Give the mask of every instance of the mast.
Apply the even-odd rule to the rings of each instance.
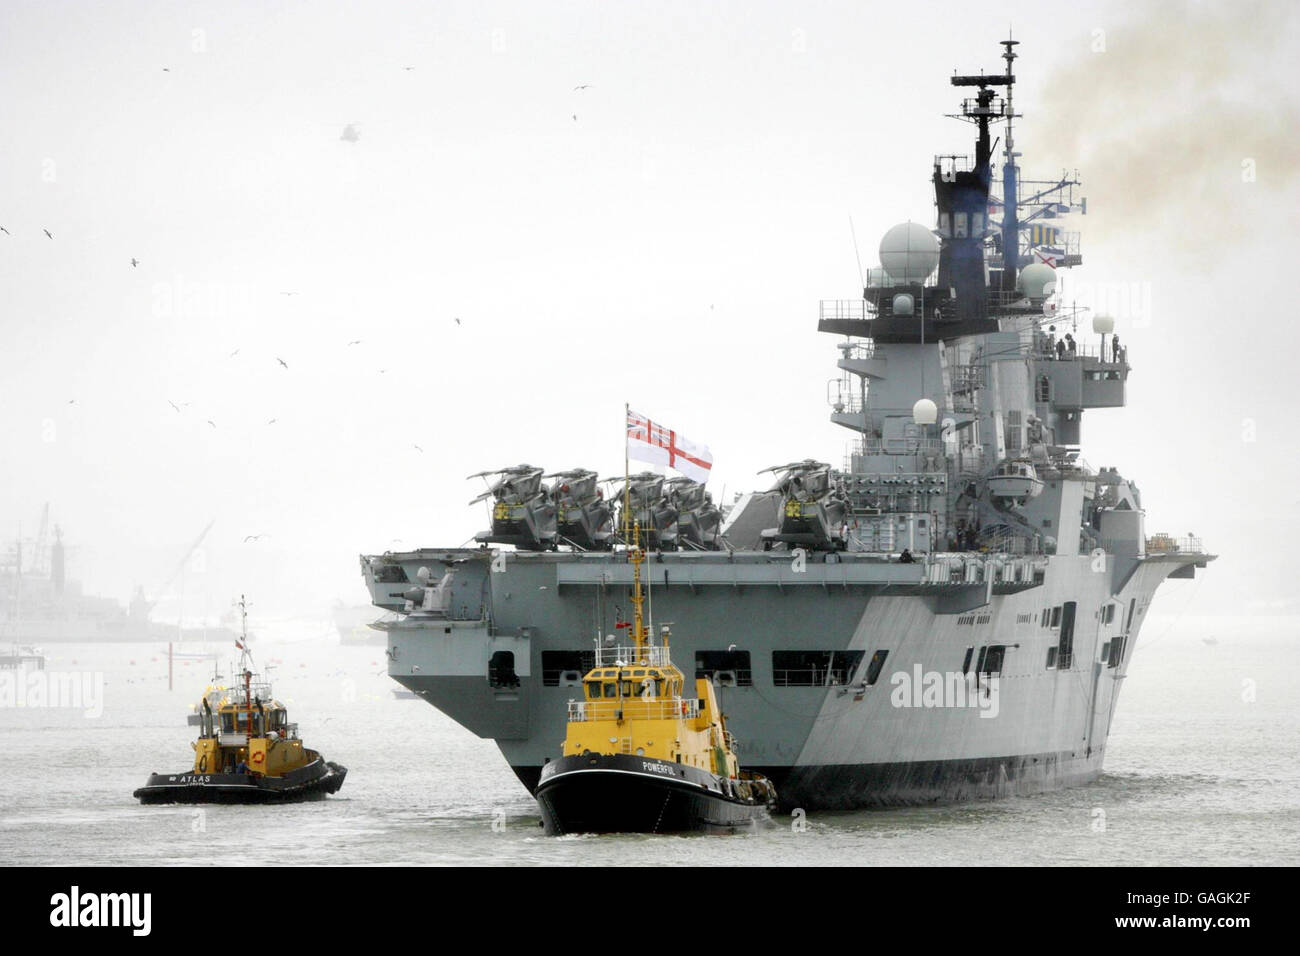
[[[1003,57],[1006,62],[1006,124],[1003,173],[1003,212],[1002,235],[1003,258],[1002,291],[1015,290],[1019,263],[1018,186],[1015,160],[1017,155],[1014,150],[1013,123],[1014,112],[1012,102],[1014,79],[1012,64],[1017,55],[1013,48],[1019,43],[1010,38],[1001,42],[1005,49]]]

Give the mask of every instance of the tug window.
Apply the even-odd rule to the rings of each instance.
[[[1126,640],[1124,636],[1120,636],[1113,639],[1110,643],[1109,652],[1107,660],[1108,667],[1112,668],[1116,667],[1122,662]]]
[[[606,683],[603,685],[604,689],[604,696],[607,698],[616,698],[618,695],[617,683]]]

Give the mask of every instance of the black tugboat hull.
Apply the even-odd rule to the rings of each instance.
[[[206,773],[152,774],[145,786],[132,794],[144,804],[180,803],[185,804],[214,803],[282,803],[321,799],[338,791],[345,779],[347,768],[318,758],[307,765],[280,777],[271,777],[232,773]]]
[[[681,764],[627,755],[592,755],[561,758],[545,765],[535,794],[548,835],[583,833],[677,833],[686,832],[731,833],[753,830],[770,821],[769,802],[763,798],[745,800],[735,793],[736,783]]]

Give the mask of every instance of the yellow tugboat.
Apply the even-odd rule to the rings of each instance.
[[[583,677],[583,699],[569,701],[567,732],[561,757],[544,764],[535,794],[548,834],[623,832],[667,833],[689,831],[728,832],[754,828],[767,819],[776,801],[775,789],[765,777],[739,770],[735,746],[709,680],[696,678],[693,696],[684,697],[685,677],[670,659],[668,626],[661,628],[662,644],[652,646],[643,618],[641,566],[645,558],[635,527],[632,550],[634,619],[630,624],[633,645],[597,648],[595,666]]]
[[[322,798],[339,790],[347,773],[346,768],[326,760],[316,751],[306,748],[299,737],[297,724],[289,723],[284,705],[272,697],[269,682],[259,680],[254,673],[246,639],[240,641],[239,679],[214,708],[208,695],[200,702],[200,738],[194,743],[195,757],[192,770],[173,774],[151,774],[146,784],[132,794],[143,803],[288,802]],[[246,605],[241,596],[240,609],[246,638]]]

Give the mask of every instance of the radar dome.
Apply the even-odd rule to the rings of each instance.
[[[1049,266],[1042,263],[1033,263],[1024,267],[1020,272],[1017,278],[1017,290],[1031,299],[1038,299],[1045,298],[1054,293],[1057,278],[1056,271]]]
[[[937,420],[937,406],[932,400],[924,398],[917,401],[913,407],[913,415],[914,423],[918,425],[933,425]]]
[[[939,243],[930,231],[920,224],[910,222],[897,225],[886,232],[880,243],[880,259],[882,268],[897,281],[904,284],[922,283],[937,266],[939,259]]]
[[[1106,334],[1113,332],[1114,328],[1114,321],[1113,317],[1105,315],[1095,315],[1092,320],[1092,328],[1095,333]]]
[[[883,268],[875,267],[867,271],[866,278],[866,285],[873,288],[888,287],[893,285],[893,280]]]

